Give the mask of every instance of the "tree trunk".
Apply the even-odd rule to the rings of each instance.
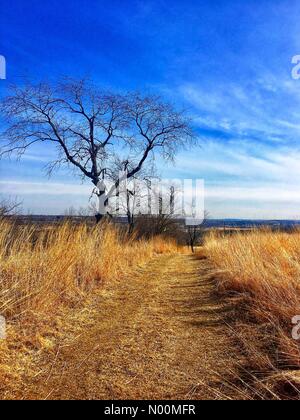
[[[193,254],[194,252],[195,254],[194,243],[192,240],[190,243],[190,246]]]
[[[129,234],[132,234],[134,230],[135,225],[134,216],[134,215],[129,212],[127,212],[127,217],[129,228],[128,230]]]
[[[98,213],[99,214],[95,214],[96,224],[99,224],[102,220],[104,216],[103,215]]]

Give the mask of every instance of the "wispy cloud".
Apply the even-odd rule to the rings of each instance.
[[[86,185],[76,184],[59,183],[45,182],[26,182],[9,180],[7,181],[0,181],[0,192],[3,194],[8,194],[21,196],[28,195],[42,195],[46,198],[50,196],[65,196],[72,195],[86,197],[91,193],[92,188]]]
[[[250,181],[259,183],[263,182],[300,184],[300,151],[285,146],[275,148],[270,145],[266,145],[258,142],[254,142],[234,140],[226,142],[211,140],[202,141],[202,147],[196,150],[185,154],[179,159],[174,171],[195,177],[200,176],[205,178],[210,182],[222,180],[223,183],[236,181],[242,183]]]
[[[300,83],[284,79],[278,79],[274,82],[255,81],[241,86],[234,83],[226,84],[216,82],[215,91],[207,90],[202,86],[190,84],[181,86],[178,91],[192,107],[195,119],[201,136],[219,138],[224,140],[229,139],[256,141],[263,143],[270,143],[296,144],[300,137],[300,113]]]
[[[1,15],[1,39],[7,39],[6,49],[9,54],[10,76],[18,83],[22,72],[36,78],[56,79],[60,74],[69,74],[75,77],[89,75],[101,84],[124,90],[159,90],[167,97],[190,111],[200,138],[201,147],[189,153],[179,154],[176,168],[159,165],[165,177],[205,178],[207,193],[207,206],[213,217],[296,217],[298,213],[300,176],[300,82],[291,79],[291,56],[300,53],[299,21],[300,17],[299,0],[280,0],[270,7],[270,0],[253,0],[219,1],[217,7],[213,2],[188,0],[184,2],[163,0],[132,1],[127,3],[113,0],[104,9],[99,2],[91,9],[78,0],[68,3],[54,0],[36,8],[36,14],[26,9],[21,1],[16,1],[14,9],[6,8]],[[75,178],[63,170],[55,173],[52,181],[41,182],[43,166],[50,160],[53,150],[37,148],[25,156],[17,165],[2,160],[0,171],[0,193],[24,196],[25,206],[37,212],[60,212],[71,203],[83,202],[90,193],[90,186],[76,184]],[[93,31],[86,30],[92,25]]]

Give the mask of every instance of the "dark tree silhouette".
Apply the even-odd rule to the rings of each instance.
[[[21,209],[22,203],[16,199],[10,198],[1,198],[0,196],[0,218],[6,216],[8,216],[17,215]]]
[[[194,137],[189,120],[184,113],[176,111],[174,107],[155,96],[145,96],[138,93],[130,94],[118,94],[101,90],[90,82],[83,80],[79,81],[65,80],[53,86],[47,83],[29,84],[23,87],[12,87],[10,95],[2,100],[0,106],[0,114],[5,121],[6,130],[1,134],[1,144],[0,155],[23,155],[27,149],[37,143],[51,144],[56,148],[57,158],[47,166],[50,175],[59,165],[67,165],[75,170],[84,178],[90,179],[95,188],[94,192],[106,207],[110,198],[116,191],[119,185],[119,172],[123,171],[128,180],[140,173],[157,151],[167,160],[173,160],[179,148],[193,141]],[[104,175],[111,181],[109,189],[100,186]],[[97,221],[101,220],[103,213],[96,214]]]
[[[202,245],[203,239],[204,239],[205,229],[209,216],[208,212],[205,212],[203,221],[200,223],[196,225],[188,226],[186,227],[187,233],[187,243],[193,253],[195,253],[195,250],[196,246]]]

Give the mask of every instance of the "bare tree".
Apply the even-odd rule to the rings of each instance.
[[[126,196],[125,208],[129,230],[130,235],[134,230],[135,225],[136,217],[139,213],[140,201],[144,199],[142,191],[140,191],[139,187],[135,182],[134,183],[135,179],[132,184],[132,185],[127,188],[126,187],[125,198]]]
[[[201,245],[201,244],[203,240],[205,231],[206,224],[209,216],[208,212],[205,212],[204,218],[202,222],[196,225],[187,226],[187,243],[193,253],[195,252],[195,247]]]
[[[20,211],[20,209],[22,205],[22,203],[16,199],[11,198],[3,199],[0,198],[0,218],[6,216],[17,215]]]
[[[136,228],[139,234],[144,237],[150,238],[154,236],[161,235],[176,237],[182,236],[178,216],[181,212],[181,208],[177,208],[176,197],[180,191],[174,186],[157,191],[154,186],[149,188],[151,196],[150,208],[154,203],[155,212],[137,218]]]
[[[1,101],[0,112],[8,128],[2,134],[1,156],[16,154],[20,156],[36,143],[49,144],[56,148],[57,158],[47,166],[49,174],[59,165],[68,165],[84,178],[90,180],[95,188],[94,192],[107,208],[110,199],[116,192],[120,184],[119,173],[120,169],[129,180],[140,173],[147,163],[151,161],[156,151],[168,160],[173,160],[178,149],[194,139],[189,119],[183,113],[177,112],[173,106],[164,102],[161,98],[154,96],[144,96],[140,94],[119,94],[103,91],[87,81],[65,80],[54,86],[44,83],[36,85],[28,84],[24,87],[13,87],[10,95]],[[105,176],[113,182],[110,188],[102,188],[101,181]],[[100,221],[103,215],[99,211],[95,218]]]
[[[127,221],[129,228],[129,233],[133,232],[137,221],[140,217],[150,211],[148,206],[149,200],[149,196],[148,183],[151,179],[149,174],[145,179],[145,172],[141,170],[140,177],[135,176],[131,178],[130,182],[122,183],[120,191],[120,195],[118,197],[118,210],[119,214],[123,216],[126,215]]]

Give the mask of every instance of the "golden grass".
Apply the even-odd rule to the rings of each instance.
[[[49,324],[54,322],[48,319],[48,332],[40,321],[35,342],[31,339],[34,357],[30,366],[24,357],[16,367],[21,370],[20,378],[8,379],[9,386],[3,386],[7,373],[0,374],[0,398],[51,399],[107,400],[174,399],[178,400],[216,398],[228,399],[235,390],[223,380],[226,372],[234,366],[235,348],[224,328],[222,320],[226,308],[222,299],[214,298],[214,283],[209,281],[210,273],[206,262],[200,261],[189,255],[175,254],[155,258],[147,265],[126,277],[126,281],[111,282],[99,290],[95,291],[82,308],[66,312],[58,318],[60,335],[49,330]],[[9,364],[9,373],[14,372]]]
[[[71,320],[76,319],[76,329],[81,330],[89,316],[88,309],[89,303],[98,292],[107,287],[114,289],[114,282],[126,283],[128,277],[158,254],[178,252],[177,245],[173,241],[158,237],[148,241],[138,240],[133,236],[129,236],[122,230],[109,224],[103,224],[93,228],[83,225],[64,224],[57,226],[19,226],[0,220],[0,314],[6,318],[8,330],[7,340],[0,340],[0,399],[22,398],[25,382],[37,374],[37,360],[46,352],[52,353],[61,341],[67,340],[70,334],[67,330]]]
[[[248,233],[238,233],[231,236],[222,236],[212,233],[207,237],[205,248],[208,256],[218,270],[218,287],[222,293],[235,294],[241,298],[239,307],[242,311],[242,321],[249,327],[247,335],[240,334],[249,357],[249,368],[254,372],[264,372],[264,378],[275,391],[280,398],[300,398],[300,343],[292,339],[292,318],[300,314],[300,232],[286,233],[263,230],[258,230]]]
[[[141,273],[139,278],[132,280],[134,272],[158,254],[171,254],[179,251],[174,241],[158,237],[148,241],[140,240],[109,224],[105,224],[92,228],[85,225],[66,224],[39,228],[32,226],[17,226],[0,220],[0,315],[4,315],[8,322],[8,339],[0,343],[0,398],[22,398],[24,385],[40,374],[38,366],[46,366],[43,375],[48,376],[49,360],[57,360],[58,348],[68,348],[84,328],[94,328],[99,334],[92,341],[91,349],[103,333],[99,322],[110,337],[111,320],[105,314],[111,310],[124,317],[124,304],[128,309],[128,325],[131,325],[131,316],[139,305],[142,295],[147,301],[155,292],[168,286],[160,280],[168,278],[178,272],[178,283],[182,281],[181,276],[190,270],[186,259],[183,266],[165,273],[159,259],[147,275]],[[292,318],[300,313],[300,230],[291,234],[257,230],[245,233],[236,233],[230,236],[213,233],[206,238],[205,253],[217,270],[217,284],[219,292],[234,298],[238,302],[232,340],[225,344],[225,353],[230,351],[240,364],[238,372],[230,374],[230,380],[222,374],[223,383],[232,380],[233,392],[238,395],[240,385],[248,390],[240,394],[245,397],[300,399],[300,344],[292,338]],[[212,357],[217,359],[215,343],[215,326],[213,332],[206,325],[201,335],[193,336],[194,344],[190,342],[188,348],[205,346],[215,350]],[[215,302],[205,295],[201,303],[195,290],[195,304],[200,305],[199,312],[192,308],[191,315],[208,314],[207,305],[215,307]],[[108,338],[103,345],[107,352],[111,352],[111,343]],[[153,276],[157,277],[148,294],[147,284]],[[239,343],[241,352],[234,353],[234,344]],[[122,327],[122,322],[115,318],[116,329]],[[150,331],[148,322],[138,327]],[[223,313],[218,307],[221,330]],[[170,303],[174,297],[174,289],[170,288]],[[188,296],[188,309],[193,303],[192,297]],[[195,285],[199,283],[198,270],[195,274]],[[187,279],[190,291],[191,280],[190,273]],[[141,310],[149,315],[148,306]],[[78,355],[79,360],[82,352],[79,348]],[[205,319],[205,324],[210,324],[210,320]],[[123,333],[126,338],[126,324]],[[182,304],[187,301],[184,295]]]
[[[61,304],[72,304],[82,297],[86,292],[100,286],[109,281],[118,279],[141,264],[145,263],[156,254],[174,251],[176,247],[175,243],[158,237],[148,241],[138,241],[132,236],[130,237],[119,229],[108,224],[91,228],[85,225],[75,226],[67,223],[57,227],[50,226],[40,230],[33,226],[17,227],[2,220],[0,224],[0,313],[9,319],[19,317],[30,311],[51,313]]]

